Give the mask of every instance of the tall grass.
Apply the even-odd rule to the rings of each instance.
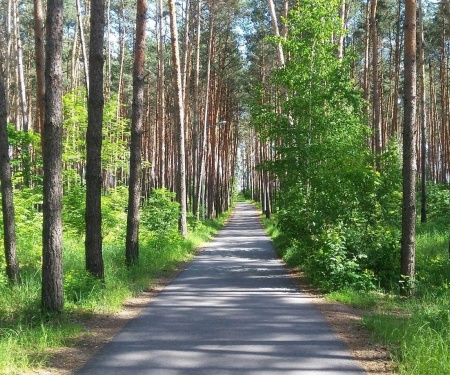
[[[149,230],[151,223],[145,221],[141,224],[139,264],[131,269],[125,268],[124,227],[119,216],[123,214],[123,205],[115,200],[118,210],[106,212],[107,220],[116,220],[118,224],[115,230],[108,232],[104,244],[103,252],[105,267],[105,280],[103,284],[85,272],[84,242],[77,229],[79,222],[76,217],[65,226],[63,255],[65,304],[63,314],[54,317],[42,316],[40,312],[41,282],[40,259],[37,255],[37,249],[41,246],[33,231],[28,232],[19,224],[20,243],[19,248],[21,265],[21,284],[13,287],[8,285],[4,271],[0,272],[0,374],[20,374],[27,370],[40,367],[44,365],[50,349],[70,344],[77,337],[83,333],[79,321],[88,316],[114,312],[119,310],[127,298],[138,294],[153,285],[157,277],[170,272],[182,262],[189,261],[194,257],[196,248],[202,243],[210,240],[226,221],[227,214],[222,215],[219,219],[197,222],[191,217],[189,236],[186,240],[177,234],[176,223],[167,227],[162,223],[162,230]],[[168,200],[161,206],[168,207],[167,215],[177,215],[177,206],[172,206],[171,195]],[[39,227],[39,216],[33,225]],[[166,199],[168,193],[162,192]]]

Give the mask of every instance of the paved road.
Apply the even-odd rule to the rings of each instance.
[[[331,331],[326,321],[305,295],[298,291],[280,263],[275,257],[270,241],[262,229],[253,206],[241,202],[229,223],[218,235],[175,280],[160,293],[155,300],[84,367],[77,374],[99,374],[104,375],[127,374],[174,375],[223,375],[352,374],[363,374],[361,367],[353,360],[342,342]]]

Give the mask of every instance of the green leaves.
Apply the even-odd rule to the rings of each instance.
[[[349,61],[339,59],[335,41],[342,32],[338,14],[339,1],[303,0],[291,13],[287,22],[290,33],[286,40],[280,39],[289,58],[284,69],[275,70],[272,82],[279,94],[274,102],[253,102],[251,115],[254,127],[262,139],[275,145],[276,157],[262,167],[275,173],[280,183],[278,222],[280,230],[291,237],[286,256],[306,270],[316,283],[325,289],[354,288],[371,289],[378,281],[388,285],[398,264],[398,235],[401,179],[397,146],[391,145],[381,161],[384,169],[380,174],[373,169],[374,158],[367,144],[369,132],[363,113],[364,102],[351,77]],[[263,88],[257,98],[269,97]]]

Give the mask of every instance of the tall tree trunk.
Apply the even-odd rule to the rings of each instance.
[[[62,125],[63,121],[62,102],[62,68],[63,0],[48,0],[47,6],[46,29],[46,38],[45,85],[46,89],[45,102],[44,141],[45,146],[43,156],[44,181],[43,185],[43,249],[42,272],[42,311],[50,313],[60,312],[63,308],[63,284],[62,261],[62,217],[61,213],[62,197]]]
[[[204,115],[201,150],[200,173],[197,197],[197,205],[198,209],[197,216],[197,220],[199,220],[199,213],[201,205],[203,204],[203,216],[205,215],[206,207],[206,201],[205,197],[206,189],[206,173],[207,151],[208,122],[210,93],[211,69],[213,44],[214,26],[214,4],[212,1],[211,4],[209,22],[208,54],[206,70],[206,88],[204,110]]]
[[[402,217],[401,269],[401,274],[403,281],[407,283],[402,290],[407,294],[412,294],[414,290],[413,285],[415,278],[415,237],[416,203],[415,184],[417,167],[416,160],[416,47],[416,4],[415,0],[405,0],[405,21],[404,25],[405,45],[404,63],[405,67],[404,76],[404,85],[405,89],[404,108],[403,155],[403,194]]]
[[[106,37],[107,39],[107,46],[106,51],[107,49],[106,68],[106,85],[105,90],[107,99],[111,98],[111,89],[112,91],[111,84],[111,10],[110,12],[111,6],[111,0],[107,0],[107,5],[106,14],[107,18],[106,22],[107,26],[106,25],[107,33]]]
[[[158,7],[159,32],[158,49],[158,59],[159,63],[158,76],[158,86],[159,108],[158,114],[159,136],[159,178],[160,182],[159,185],[162,189],[166,186],[165,175],[166,174],[165,167],[165,155],[166,151],[165,142],[165,137],[166,133],[165,131],[166,123],[165,119],[166,115],[165,91],[164,78],[165,80],[164,41],[164,30],[163,26],[164,18],[163,0],[158,0]]]
[[[394,62],[395,66],[394,81],[394,96],[393,105],[392,124],[391,128],[392,128],[391,136],[396,136],[398,132],[398,94],[399,90],[400,70],[400,65],[401,51],[400,44],[401,22],[401,2],[399,1],[397,12],[397,24],[395,40],[395,45]]]
[[[271,17],[271,21],[274,35],[278,38],[280,35],[278,24],[278,21],[275,8],[274,1],[272,0],[267,0],[267,3]],[[278,42],[277,46],[278,62],[282,68],[285,64],[285,59],[283,50],[281,42]]]
[[[12,37],[12,6],[13,0],[8,0],[6,22],[6,54],[5,61],[6,65],[5,69],[6,73],[5,84],[6,89],[9,90],[11,81],[11,63]],[[7,123],[9,123],[10,109],[10,102],[9,98],[8,91],[7,91],[6,100],[6,109]]]
[[[81,8],[81,4],[80,0],[76,0],[77,16],[78,23],[79,27],[78,27],[81,45],[82,51],[83,62],[85,77],[85,86],[87,95],[89,95],[89,76],[88,63],[88,59],[86,51],[86,47],[84,35],[84,27],[82,13]]]
[[[1,190],[4,237],[4,246],[6,266],[6,272],[8,279],[11,284],[17,284],[20,278],[19,265],[17,255],[15,227],[15,215],[13,197],[13,190],[11,178],[11,168],[9,154],[9,149],[7,129],[6,93],[4,85],[3,78],[0,73],[0,176]]]
[[[44,119],[44,96],[45,90],[44,83],[45,79],[44,68],[45,63],[44,46],[44,21],[42,0],[34,0],[34,23],[35,45],[35,58],[36,70],[37,92],[36,98],[38,114],[37,112],[36,130],[41,136],[41,143],[43,138],[42,135]]]
[[[426,98],[425,67],[424,46],[425,48],[423,10],[422,0],[418,0],[419,10],[419,39],[420,43],[419,52],[420,88],[420,112],[421,134],[421,222],[424,223],[427,221],[427,149],[427,117]]]
[[[178,125],[178,182],[179,186],[177,190],[179,197],[180,206],[181,214],[180,212],[179,230],[183,237],[187,237],[187,209],[186,178],[185,155],[185,119],[182,82],[180,62],[180,58],[178,36],[178,30],[175,3],[174,0],[169,0],[169,8],[171,24],[170,28],[171,30],[173,65],[175,76],[175,83],[177,110],[176,112]]]
[[[379,88],[378,65],[378,53],[379,43],[377,21],[376,17],[377,7],[377,0],[372,0],[371,13],[372,49],[372,77],[373,99],[372,101],[373,105],[373,125],[375,136],[374,143],[374,148],[376,156],[376,162],[377,170],[380,170],[380,158],[382,150],[382,133],[381,104]]]
[[[366,23],[365,28],[365,47],[364,68],[363,89],[364,89],[363,93],[363,97],[367,103],[366,108],[366,114],[368,119],[370,118],[369,111],[370,113],[369,100],[369,95],[370,97],[369,90],[370,85],[369,74],[369,69],[370,47],[370,7],[369,5],[371,0],[367,0],[365,11],[365,19]],[[370,121],[367,126],[370,126]]]
[[[193,157],[193,214],[198,220],[199,205],[199,201],[198,197],[199,195],[200,173],[199,174],[200,169],[198,165],[199,153],[199,140],[200,118],[200,106],[199,89],[200,59],[201,37],[201,0],[197,0],[197,10],[196,49],[196,56],[194,80],[194,104],[193,117],[194,115],[193,124],[193,147],[192,151]]]
[[[126,33],[125,22],[125,0],[121,0],[121,5],[119,19],[120,19],[119,24],[119,29],[120,51],[120,63],[118,84],[117,93],[117,112],[116,116],[118,122],[121,115],[121,107],[122,109],[121,103],[123,87],[124,75],[125,46],[125,37]]]
[[[101,160],[102,138],[103,109],[104,105],[103,90],[103,71],[104,19],[105,7],[104,0],[92,0],[91,4],[90,27],[89,76],[91,77],[89,94],[88,99],[88,123],[86,135],[86,149],[87,153],[86,166],[86,206],[85,217],[86,229],[85,248],[86,270],[98,279],[104,280],[104,269],[102,251],[102,226],[101,201],[102,173]]]
[[[18,1],[16,0],[13,7],[14,28],[16,37],[17,68],[17,72],[19,88],[20,105],[21,113],[22,125],[21,129],[25,132],[29,132],[28,113],[28,108],[26,96],[26,90],[24,70],[22,41],[20,34]],[[25,186],[29,186],[31,178],[30,171],[30,147],[26,140],[22,145],[23,175],[23,181]]]
[[[342,31],[340,35],[339,36],[339,44],[338,55],[340,60],[342,60],[344,55],[344,44],[345,34],[344,32],[346,24],[346,13],[347,13],[346,9],[347,7],[346,0],[341,0],[341,4],[339,12],[339,14],[341,22]]]
[[[130,159],[129,195],[128,204],[127,223],[126,246],[126,265],[130,267],[137,264],[139,256],[139,233],[141,185],[141,141],[143,130],[144,100],[145,56],[145,35],[147,4],[146,0],[137,0],[136,27],[136,38],[134,54],[133,85],[133,101],[131,130]]]

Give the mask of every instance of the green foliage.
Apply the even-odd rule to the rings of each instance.
[[[127,216],[128,194],[128,188],[125,186],[120,186],[115,189],[109,189],[106,194],[102,196],[102,229],[105,242],[114,241],[125,239]]]
[[[85,90],[81,88],[77,88],[63,96],[64,112],[64,120],[63,161],[65,166],[64,173],[64,180],[67,185],[83,182],[83,171],[81,167],[85,163],[86,157],[86,144],[85,140],[86,134],[88,117],[87,108],[87,100]],[[129,126],[129,120],[117,116],[118,110],[118,105],[117,97],[114,96],[105,103],[103,117],[102,167],[104,171],[108,171],[108,178],[114,187],[118,181],[117,175],[126,175],[128,168],[129,152],[128,141],[130,133]]]
[[[40,135],[31,131],[16,130],[12,124],[8,124],[8,143],[13,150],[12,157],[10,161],[13,173],[12,180],[15,185],[22,184],[25,182],[30,183],[31,177],[30,171],[38,169],[42,166],[42,159],[40,153]],[[42,176],[33,176],[34,179],[39,180]]]
[[[339,1],[306,0],[290,12],[287,22],[291,34],[287,40],[281,39],[285,51],[290,57],[284,69],[276,70],[273,82],[285,98],[276,107],[264,100],[264,86],[256,89],[255,101],[251,103],[252,124],[262,139],[273,143],[277,154],[276,160],[261,166],[277,175],[281,186],[278,202],[277,224],[284,237],[284,258],[289,264],[299,266],[323,289],[334,290],[343,288],[372,289],[379,285],[387,287],[397,282],[399,263],[399,239],[401,196],[401,178],[400,159],[397,145],[391,143],[381,159],[382,173],[374,170],[374,158],[367,146],[368,131],[363,114],[364,103],[351,78],[348,60],[341,61],[337,56],[333,37],[342,33],[338,13]]]
[[[218,220],[210,220],[200,223],[190,218],[196,225],[191,227],[188,240],[177,234],[178,204],[173,201],[174,195],[166,190],[155,190],[143,209],[140,256],[139,265],[130,269],[124,264],[124,236],[126,223],[127,187],[111,188],[102,200],[104,242],[105,282],[98,281],[85,271],[84,241],[80,240],[83,232],[84,187],[74,185],[64,194],[64,236],[63,249],[65,312],[60,316],[49,319],[40,315],[41,286],[42,216],[40,209],[42,202],[42,191],[38,189],[22,189],[15,192],[18,235],[18,251],[20,256],[22,281],[20,285],[12,287],[8,284],[4,269],[0,270],[0,348],[0,373],[23,373],[31,368],[35,369],[45,364],[49,348],[63,346],[83,333],[80,326],[74,326],[71,322],[82,320],[84,316],[99,313],[109,313],[119,310],[126,299],[143,291],[155,282],[156,277],[172,270],[180,263],[192,259],[196,248],[202,243],[209,240],[220,228],[226,220],[226,215],[222,215]]]
[[[175,193],[171,192],[166,189],[153,189],[153,190],[142,210],[141,221],[142,225],[145,229],[156,233],[158,236],[163,235],[172,236],[178,231],[179,205],[175,200]]]

